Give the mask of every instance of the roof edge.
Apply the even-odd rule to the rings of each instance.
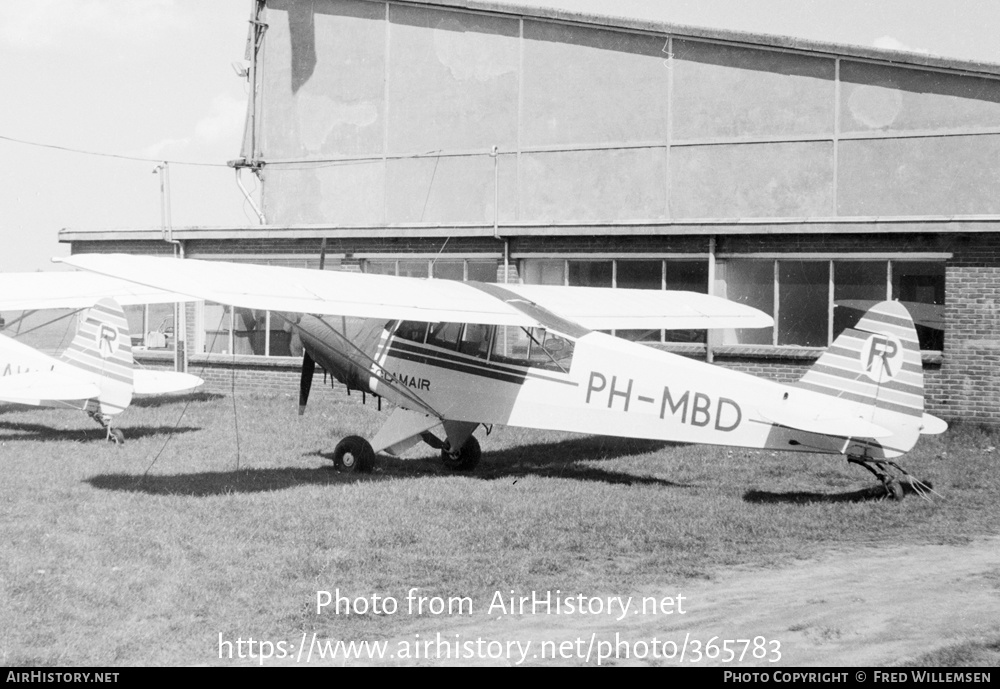
[[[666,34],[673,36],[713,40],[730,43],[874,60],[916,67],[924,67],[994,76],[1000,76],[1000,64],[973,60],[963,60],[937,55],[815,40],[776,34],[768,34],[677,24],[651,18],[628,17],[618,14],[571,10],[558,7],[520,4],[503,0],[422,0],[415,2],[408,0],[391,0],[396,3],[504,14],[533,18],[555,20]]]

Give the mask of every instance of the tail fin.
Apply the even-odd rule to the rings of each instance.
[[[85,373],[100,388],[100,394],[91,404],[87,411],[110,416],[119,413],[129,406],[133,391],[133,360],[129,330],[123,310],[113,299],[105,298],[89,309],[81,319],[74,339],[60,359],[63,363]]]
[[[867,311],[855,327],[844,331],[795,385],[806,389],[857,404],[858,417],[891,432],[891,438],[884,438],[886,454],[898,455],[911,449],[916,442],[924,425],[924,401],[923,370],[919,343],[913,321],[907,309],[898,302],[887,301],[875,305]]]

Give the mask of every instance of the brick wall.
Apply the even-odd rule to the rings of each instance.
[[[1000,423],[1000,238],[992,234],[957,237],[953,244],[954,256],[946,268],[946,312],[947,328],[943,361],[940,372],[941,391],[935,390],[934,404],[939,405],[943,416],[993,424]]]

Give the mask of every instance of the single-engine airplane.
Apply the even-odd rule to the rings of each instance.
[[[685,292],[462,282],[142,256],[81,254],[58,260],[82,269],[223,304],[275,312],[300,334],[304,348],[299,413],[307,400],[316,362],[350,388],[384,397],[397,406],[372,440],[350,435],[337,444],[333,458],[343,470],[366,470],[379,450],[397,454],[421,440],[439,450],[446,466],[462,471],[476,467],[482,450],[472,431],[494,424],[673,441],[843,455],[872,472],[894,499],[904,495],[896,472],[907,474],[894,460],[913,448],[920,435],[944,432],[947,423],[924,412],[922,364],[916,332],[906,309],[897,302],[883,302],[868,310],[854,328],[844,331],[798,382],[784,384],[686,358],[596,331],[647,328],[685,329],[767,327],[774,321],[760,311],[716,297]]]
[[[0,402],[82,410],[107,430],[107,438],[117,444],[124,443],[124,432],[112,426],[112,418],[129,406],[133,393],[154,395],[190,390],[202,384],[203,380],[190,374],[134,368],[129,330],[123,310],[114,298],[98,296],[112,294],[130,303],[160,303],[189,300],[186,296],[139,288],[132,284],[85,273],[0,273],[0,307],[3,311],[63,308],[81,310],[84,305],[92,305],[80,318],[74,339],[60,357],[51,356],[13,338],[0,334]]]

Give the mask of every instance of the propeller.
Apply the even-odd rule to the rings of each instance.
[[[316,363],[305,348],[303,348],[303,356],[302,369],[300,383],[299,408],[299,416],[303,415],[311,388]],[[325,264],[327,238],[323,237],[321,242],[319,264],[319,270],[324,270]]]
[[[300,384],[299,407],[299,415],[303,415],[311,388],[314,371],[315,371],[316,363],[307,351],[303,351],[303,356],[301,377]]]

